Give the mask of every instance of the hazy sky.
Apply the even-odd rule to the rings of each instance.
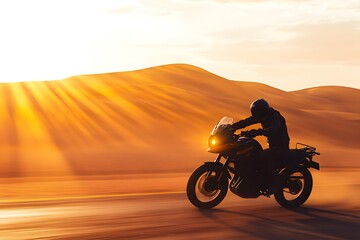
[[[6,1],[0,0],[0,81],[51,80],[79,74],[125,71],[172,63],[186,63],[196,65],[229,79],[260,82],[287,90],[291,90],[321,85],[342,85],[360,88],[360,1],[302,0],[253,0],[116,0],[18,0]]]

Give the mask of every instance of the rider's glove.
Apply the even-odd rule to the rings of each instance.
[[[259,135],[260,135],[259,130],[250,130],[248,131],[242,131],[241,134],[242,136],[250,138],[253,138]]]

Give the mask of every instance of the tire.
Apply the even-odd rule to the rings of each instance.
[[[289,170],[285,170],[281,177],[281,181],[280,188],[274,195],[277,202],[282,206],[288,208],[301,206],[309,197],[311,193],[313,184],[312,176],[309,170],[305,167],[301,166],[298,166]],[[288,196],[292,196],[295,197],[289,200]]]
[[[219,167],[218,169],[216,166],[217,165],[205,164],[195,170],[190,177],[187,184],[187,196],[191,203],[195,206],[201,209],[209,209],[214,207],[221,203],[227,193],[228,189],[228,180],[225,174],[222,178],[220,183],[217,182],[215,176],[218,176]],[[209,172],[212,173],[208,176],[207,176]]]

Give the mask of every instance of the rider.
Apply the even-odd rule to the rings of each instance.
[[[267,137],[269,148],[264,150],[259,159],[267,162],[268,175],[271,183],[269,189],[269,193],[274,193],[278,189],[279,185],[275,169],[283,165],[289,148],[289,143],[290,139],[287,130],[286,122],[283,116],[276,110],[270,107],[268,103],[265,99],[256,99],[250,106],[251,116],[245,119],[235,123],[231,126],[235,130],[240,129],[256,123],[261,123],[262,127],[261,129],[246,131],[242,132],[242,136],[253,138],[262,135]]]

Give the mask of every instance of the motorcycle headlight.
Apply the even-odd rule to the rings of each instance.
[[[211,137],[209,140],[209,147],[213,147],[218,144],[218,140],[214,137]]]

